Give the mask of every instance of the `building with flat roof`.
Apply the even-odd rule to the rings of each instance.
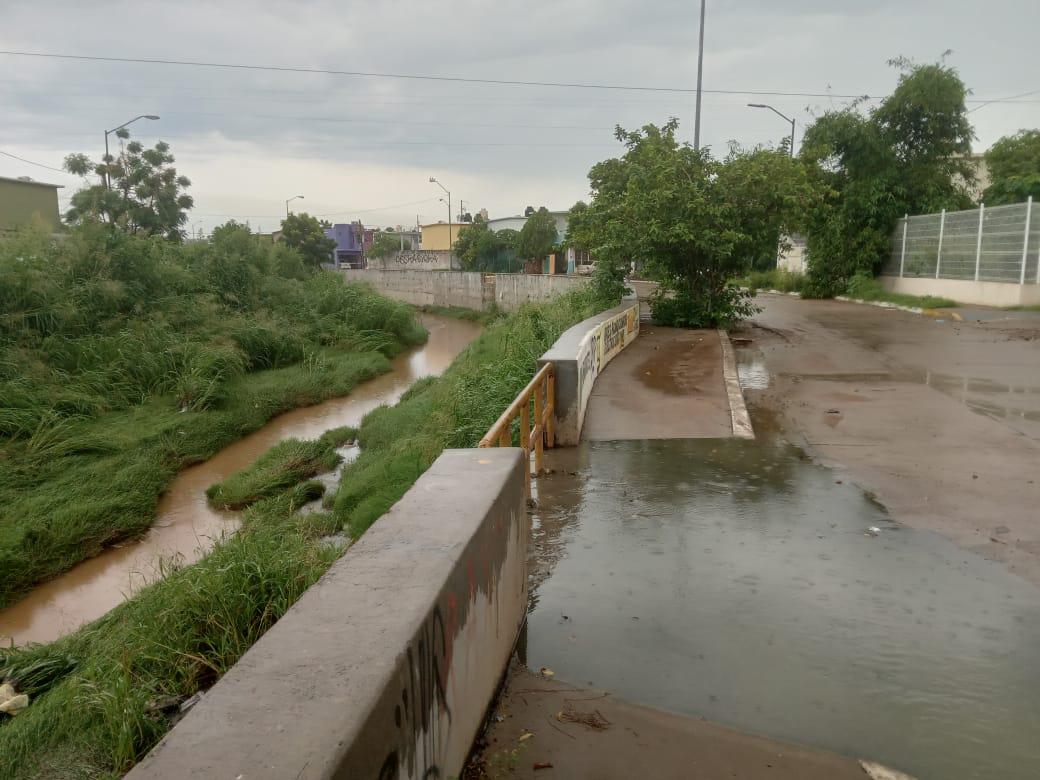
[[[425,250],[450,250],[458,238],[459,232],[462,228],[467,227],[469,223],[454,223],[437,222],[421,226],[420,249]]]
[[[57,190],[64,186],[35,181],[28,177],[10,178],[0,176],[0,231],[10,231],[30,223],[36,218],[51,231],[57,229],[60,224]]]

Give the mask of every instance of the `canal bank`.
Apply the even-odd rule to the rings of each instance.
[[[331,428],[359,425],[362,417],[377,406],[395,403],[415,380],[442,373],[460,352],[480,334],[480,324],[456,318],[425,314],[420,319],[430,333],[427,342],[396,357],[390,371],[357,386],[349,395],[282,414],[258,430],[220,451],[215,457],[181,472],[159,502],[154,525],[142,539],[114,547],[34,589],[27,597],[0,612],[0,643],[49,642],[103,615],[159,575],[160,569],[187,565],[199,559],[220,537],[237,529],[240,513],[220,511],[208,505],[205,490],[255,461],[274,444],[287,438],[314,439]]]

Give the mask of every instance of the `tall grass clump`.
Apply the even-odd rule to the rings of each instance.
[[[261,241],[245,227],[232,224],[217,229],[208,244],[179,245],[157,238],[129,236],[101,225],[83,225],[59,241],[32,228],[0,240],[0,581],[0,607],[11,602],[36,583],[149,526],[160,494],[179,469],[204,459],[281,412],[348,393],[357,383],[389,369],[389,358],[426,337],[411,308],[381,296],[366,286],[346,284],[338,274],[308,269],[293,250]]]
[[[343,471],[339,489],[330,502],[336,522],[356,538],[401,497],[446,447],[473,447],[536,372],[536,360],[570,326],[602,308],[587,291],[579,291],[542,304],[530,304],[493,322],[456,360],[442,376],[417,382],[394,407],[379,407],[364,418],[359,434],[360,456]]]

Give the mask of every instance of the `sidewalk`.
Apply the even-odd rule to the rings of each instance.
[[[688,780],[692,778],[768,778],[772,780],[866,780],[867,776],[855,760],[739,732],[706,721],[631,704],[602,691],[568,685],[519,668],[511,673],[507,690],[500,702],[483,757],[484,778],[570,778],[586,780],[617,780],[646,777],[658,780]]]
[[[723,375],[723,356],[719,333],[714,330],[690,330],[644,325],[637,340],[609,363],[597,379],[589,401],[582,438],[588,441],[606,441],[728,437],[733,434],[729,403]]]

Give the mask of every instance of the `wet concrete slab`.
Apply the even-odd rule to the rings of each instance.
[[[962,550],[938,534],[901,525],[841,472],[818,465],[800,450],[771,435],[768,419],[754,418],[760,440],[704,440],[591,443],[551,453],[552,475],[539,480],[530,565],[532,584],[525,658],[530,669],[546,667],[576,686],[608,690],[627,701],[698,718],[775,739],[880,762],[921,778],[1033,778],[1037,761],[1035,735],[1040,732],[1040,590],[991,561]]]
[[[680,780],[691,778],[768,778],[772,780],[865,780],[866,776],[856,760],[735,731],[712,723],[626,702],[607,692],[569,684],[521,669],[514,671],[496,711],[481,759],[482,776],[488,778],[595,778],[599,780],[627,780],[638,777]]]
[[[690,330],[644,325],[637,340],[609,363],[597,379],[589,401],[582,436],[588,441],[644,440],[686,438],[714,438],[731,436],[733,431],[723,372],[723,359],[719,333],[714,330]]]
[[[901,522],[940,532],[962,547],[1003,563],[1010,571],[1040,586],[1040,356],[1040,334],[1025,317],[1009,322],[941,322],[907,313],[847,303],[797,300],[782,296],[762,296],[759,300],[765,309],[743,333],[753,341],[737,355],[748,402],[772,410],[782,421],[786,435],[824,462],[844,468],[848,477],[875,494]]]

